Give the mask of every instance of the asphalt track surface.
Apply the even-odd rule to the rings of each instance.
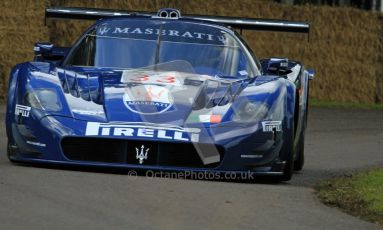
[[[343,213],[338,209],[325,206],[317,200],[313,186],[320,181],[335,175],[350,172],[372,166],[383,165],[383,111],[310,108],[309,125],[306,141],[306,168],[300,173],[295,174],[290,182],[277,184],[261,182],[255,183],[157,178],[119,174],[102,171],[98,172],[28,166],[11,164],[6,158],[6,139],[4,125],[4,106],[0,106],[0,230],[23,229],[82,229],[102,230],[121,229],[306,229],[382,229],[382,227],[356,218]]]

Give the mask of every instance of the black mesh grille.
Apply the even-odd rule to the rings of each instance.
[[[142,161],[142,165],[150,165],[167,166],[182,167],[205,168],[213,168],[218,166],[219,162],[207,165],[204,165],[194,145],[190,143],[151,142],[145,141],[137,141],[113,139],[93,138],[87,138],[69,137],[63,139],[61,144],[64,155],[70,160],[96,162],[131,164],[140,164],[140,160],[136,156],[138,151],[139,153],[148,151],[146,158]],[[222,161],[224,152],[222,148],[218,146],[216,146],[220,155]],[[206,149],[207,144],[198,144],[198,149]]]
[[[85,161],[106,162],[118,162],[122,163],[125,162],[126,156],[126,145],[124,141],[118,140],[109,139],[85,138],[65,138],[62,142],[62,149],[64,154],[68,159],[73,160]]]

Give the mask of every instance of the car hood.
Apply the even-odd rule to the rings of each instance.
[[[74,118],[91,121],[96,120],[106,122],[136,122],[163,123],[181,126],[187,121],[201,122],[201,117],[205,118],[218,113],[222,118],[236,95],[240,93],[247,83],[247,79],[227,79],[177,71],[157,70],[138,70],[76,71],[60,69],[57,73],[66,99]]]

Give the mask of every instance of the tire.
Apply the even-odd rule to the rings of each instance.
[[[282,175],[278,177],[278,180],[283,181],[289,181],[292,177],[294,170],[294,158],[293,151],[291,148],[288,159],[286,160],[286,164],[284,168],[283,173]]]
[[[293,129],[286,135],[289,135],[289,137],[285,137],[284,136],[285,140],[289,140],[289,141],[286,145],[281,151],[286,151],[287,157],[285,166],[283,170],[283,174],[279,176],[276,177],[276,180],[281,181],[288,181],[292,178],[294,171],[294,129]],[[291,126],[294,127],[294,124]]]
[[[304,134],[303,134],[299,143],[298,148],[297,156],[294,162],[294,171],[301,171],[303,169],[304,163]]]
[[[304,125],[301,137],[299,143],[297,147],[297,154],[296,158],[294,162],[294,170],[297,171],[301,171],[303,168],[305,159],[304,152],[305,134],[306,129],[307,125],[308,115],[308,97],[306,100],[306,108],[304,120]]]
[[[10,142],[8,139],[7,146],[7,157],[9,161],[14,162],[15,162],[12,158],[11,160],[12,151]]]

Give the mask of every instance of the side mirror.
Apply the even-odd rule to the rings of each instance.
[[[56,64],[60,64],[61,62],[66,56],[70,49],[70,47],[56,47],[51,43],[47,43],[37,42],[34,47],[34,50],[33,48],[35,54],[34,61],[41,62],[50,62]]]
[[[33,50],[34,50],[36,56],[41,55],[43,55],[42,56],[51,54],[54,46],[52,43],[48,43],[36,42],[35,45]]]
[[[312,69],[307,69],[308,77],[309,80],[313,80],[315,76],[315,71]]]
[[[292,72],[290,67],[289,66],[289,62],[287,58],[271,58],[267,68],[267,72],[278,75],[286,75]]]

